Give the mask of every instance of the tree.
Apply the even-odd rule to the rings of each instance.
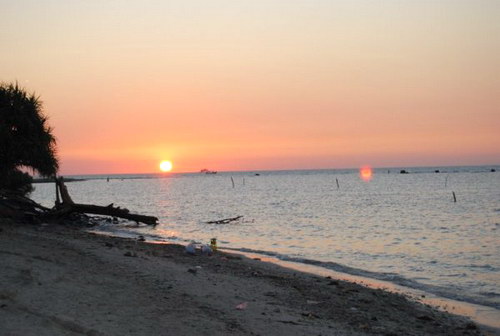
[[[89,204],[79,204],[72,201],[62,178],[56,179],[56,175],[58,168],[58,160],[56,156],[56,140],[52,133],[52,129],[47,122],[47,118],[42,112],[42,105],[38,97],[33,94],[29,94],[17,84],[6,84],[0,83],[0,218],[12,218],[19,221],[55,220],[65,218],[74,213],[88,213],[118,217],[153,225],[158,224],[158,218],[154,217],[130,213],[127,209],[116,207],[112,204],[105,206],[100,206]],[[56,189],[60,192],[63,203],[56,201],[56,206],[51,209],[45,208],[24,196],[32,190],[32,177],[26,172],[29,168],[42,176],[55,178]]]
[[[43,114],[41,101],[34,94],[30,94],[16,84],[10,84],[0,83],[0,188],[19,193],[24,195],[32,191],[32,177],[24,171],[28,168],[42,176],[48,177],[55,176],[59,167],[56,155],[56,140],[52,133],[52,129],[47,122],[47,117]]]

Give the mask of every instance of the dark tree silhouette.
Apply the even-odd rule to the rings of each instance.
[[[54,176],[58,169],[58,160],[56,156],[56,141],[51,128],[47,122],[47,118],[42,111],[42,103],[34,94],[30,94],[16,84],[8,84],[0,83],[0,189],[26,194],[32,191],[32,177],[24,171],[28,168],[46,177]]]

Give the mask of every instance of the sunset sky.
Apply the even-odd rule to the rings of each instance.
[[[40,96],[57,138],[62,174],[119,173],[158,173],[160,160],[172,160],[175,171],[285,169],[408,166],[490,164],[500,164],[500,1],[460,0],[439,1],[353,0],[225,0],[140,0],[0,0],[0,82],[15,82]]]

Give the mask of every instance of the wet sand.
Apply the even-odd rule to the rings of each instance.
[[[0,323],[2,335],[340,335],[472,335],[491,334],[465,318],[438,311],[432,307],[410,300],[404,296],[327,277],[320,277],[234,254],[218,252],[211,256],[191,256],[186,254],[182,245],[150,244],[136,240],[94,235],[80,229],[57,225],[23,225],[0,220]]]

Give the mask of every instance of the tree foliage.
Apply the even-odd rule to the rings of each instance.
[[[0,189],[5,189],[20,192],[24,194],[30,191],[32,179],[30,175],[24,172],[25,168],[29,168],[43,176],[54,176],[58,169],[58,160],[56,156],[56,140],[52,133],[52,129],[47,122],[47,117],[43,114],[41,101],[34,94],[30,94],[16,84],[0,84]]]

